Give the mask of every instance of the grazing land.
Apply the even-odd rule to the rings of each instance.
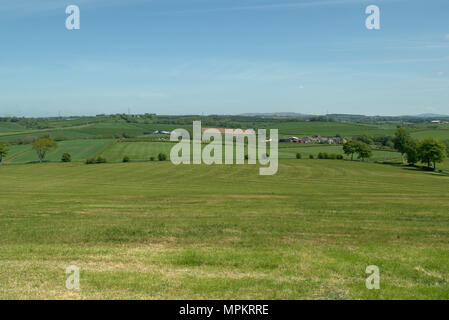
[[[422,120],[407,125],[398,120],[363,123],[241,117],[170,117],[115,115],[94,117],[39,119],[5,119],[0,122],[0,142],[7,142],[8,151],[0,168],[0,299],[356,299],[449,299],[449,203],[448,198],[449,160],[439,163],[436,172],[399,164],[402,156],[394,149],[392,138],[398,127],[406,127],[412,137],[419,139],[433,137],[444,141],[449,140],[448,124],[435,125]],[[257,165],[174,165],[168,161],[157,161],[161,152],[169,158],[173,144],[166,133],[155,132],[184,128],[191,131],[192,120],[202,119],[203,127],[279,129],[279,137],[339,137],[349,140],[366,139],[373,149],[372,157],[365,161],[350,161],[349,154],[338,160],[317,159],[317,154],[343,155],[343,145],[279,143],[279,170],[275,176],[260,176]],[[58,148],[48,152],[40,165],[32,142],[40,137],[50,137],[58,141]],[[77,265],[81,271],[81,291],[66,290],[66,267]],[[381,290],[367,290],[365,268],[373,264],[380,268]],[[102,156],[108,163],[85,165],[86,159]],[[60,163],[63,153],[70,153],[72,162]],[[131,162],[122,163],[126,155]]]
[[[67,152],[71,154],[73,161],[83,161],[100,153],[115,140],[109,139],[90,139],[88,140],[72,140],[59,142],[58,148],[49,152],[46,160],[48,161],[59,162],[63,153]],[[39,161],[38,160],[36,153],[32,148],[31,145],[19,145],[10,147],[11,151],[5,161],[7,163],[26,163]]]
[[[112,146],[105,151],[102,155],[110,161],[118,162],[122,160],[124,156],[128,156],[134,161],[147,161],[153,156],[156,160],[159,153],[165,153],[169,158],[170,150],[176,144],[169,142],[148,142],[143,141],[141,142],[123,142],[117,143]]]
[[[291,159],[282,161],[277,175],[260,177],[256,166],[223,166],[187,165],[175,166],[168,162],[117,163],[86,166],[80,163],[53,163],[1,166],[0,259],[0,299],[56,298],[79,299],[96,298],[203,299],[342,299],[449,298],[449,232],[449,202],[447,198],[448,177],[404,167],[363,162]],[[68,291],[65,287],[65,268],[73,264],[81,268],[81,291]],[[381,290],[366,290],[365,285],[367,265],[378,265],[381,272]]]

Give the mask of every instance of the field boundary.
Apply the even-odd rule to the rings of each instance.
[[[96,153],[93,157],[97,157],[101,155],[107,150],[114,145],[118,143],[120,139],[117,139],[112,141],[103,148]]]

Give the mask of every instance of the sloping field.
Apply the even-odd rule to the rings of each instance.
[[[449,177],[403,167],[346,161],[282,160],[277,176],[259,176],[257,166],[215,166],[173,165],[169,162],[152,162],[86,165],[78,163],[50,163],[14,166],[0,166],[0,207],[0,298],[99,298],[124,298],[291,299],[433,298],[449,299],[449,203],[447,195]],[[81,269],[81,291],[67,291],[65,268],[74,264]],[[380,290],[369,290],[365,288],[366,268],[369,264],[380,267]]]
[[[60,161],[62,154],[66,152],[71,154],[72,158],[72,161],[83,161],[100,153],[103,149],[115,140],[109,139],[87,139],[85,140],[72,140],[60,142],[59,141],[57,149],[49,152],[45,160],[48,161]],[[7,148],[11,150],[6,159],[6,162],[11,163],[22,163],[35,162],[39,160],[36,152],[32,149],[32,145],[20,145],[18,146],[11,146]]]
[[[311,136],[311,135],[332,136],[339,134],[346,138],[363,134],[376,135],[393,135],[396,129],[394,126],[388,126],[386,127],[377,125],[355,124],[351,123],[329,122],[287,122],[289,123],[273,124],[268,127],[275,129],[279,129],[279,134],[284,135]]]
[[[157,158],[158,153],[165,153],[169,159],[170,156],[170,152],[175,143],[171,142],[121,142],[115,144],[106,150],[102,155],[110,161],[115,162],[123,161],[122,160],[124,156],[129,156],[132,161],[146,161],[153,157]],[[335,154],[343,154],[343,150],[341,145],[308,145],[292,143],[281,143],[279,146],[279,159],[292,159],[296,158],[296,153],[300,152],[303,158],[308,158],[311,154],[316,158],[320,152],[325,152]],[[386,151],[373,151],[373,155],[372,160],[400,160],[401,158],[399,153]],[[244,145],[245,154],[248,154],[248,146]],[[223,160],[226,155],[223,147]],[[267,151],[269,154],[269,146],[267,146]],[[234,159],[235,157],[235,147],[234,145]],[[191,149],[191,155],[193,154],[192,147]],[[206,147],[203,143],[202,148]]]
[[[343,155],[347,158],[351,157],[344,155],[343,149],[342,145],[308,145],[292,143],[281,143],[279,146],[279,158],[286,159],[292,159],[296,157],[296,153],[301,153],[302,158],[308,158],[310,154],[316,158],[320,152],[325,152],[329,154],[339,154]],[[371,160],[389,161],[390,160],[400,160],[401,158],[400,154],[396,152],[384,151],[373,150],[373,154]],[[354,159],[356,159],[358,155],[354,155]]]
[[[449,140],[449,128],[445,128],[443,127],[439,129],[416,131],[411,132],[411,135],[415,138],[420,139],[429,138],[433,138],[443,140]]]
[[[175,145],[175,143],[165,142],[122,142],[115,144],[106,150],[102,155],[109,161],[115,162],[122,161],[124,156],[128,156],[133,161],[148,161],[153,156],[156,160],[159,153],[164,153],[169,157],[171,148]]]

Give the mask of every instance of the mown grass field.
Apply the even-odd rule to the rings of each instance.
[[[159,153],[165,153],[169,159],[171,148],[176,144],[169,142],[119,142],[121,143],[116,143],[106,150],[102,155],[109,161],[121,162],[124,156],[128,156],[133,161],[148,161],[153,156],[156,160]]]
[[[296,154],[299,153],[301,154],[302,158],[308,158],[310,154],[316,157],[320,152],[324,152],[330,154],[339,154],[343,155],[347,158],[350,156],[345,156],[343,150],[342,145],[308,145],[292,143],[281,143],[279,146],[279,158],[284,159],[291,159],[296,158]],[[401,157],[399,153],[390,151],[373,150],[373,154],[371,160],[378,161],[391,161],[393,160],[400,161]],[[354,158],[357,158],[356,154]]]
[[[135,299],[368,299],[449,299],[449,204],[447,191],[449,177],[399,166],[346,161],[281,159],[278,175],[259,177],[257,166],[239,166],[173,165],[169,162],[146,162],[87,165],[79,163],[54,163],[0,166],[0,291],[1,299],[88,299],[92,298]],[[75,264],[81,269],[81,291],[70,291],[65,288],[65,267]],[[381,290],[368,290],[365,286],[365,267],[376,264],[380,269]]]
[[[47,155],[45,159],[47,161],[57,162],[61,160],[62,154],[66,152],[71,154],[73,161],[83,161],[100,153],[115,140],[111,139],[87,139],[85,140],[73,140],[58,142],[58,148],[50,151]],[[21,163],[38,162],[38,157],[35,150],[32,149],[32,145],[28,144],[29,145],[17,145],[7,147],[10,151],[5,159],[5,163],[11,163],[16,164]]]

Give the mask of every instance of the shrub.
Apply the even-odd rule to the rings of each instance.
[[[64,134],[58,134],[55,138],[54,140],[58,142],[58,141],[62,141],[69,140],[69,138],[68,137],[63,135]]]
[[[88,164],[92,164],[96,163],[96,159],[94,158],[90,158],[86,160],[85,163]]]
[[[107,162],[106,158],[100,156],[96,158],[95,157],[87,159],[85,162],[87,164],[105,163]]]
[[[105,163],[107,162],[106,158],[99,156],[98,158],[97,156],[96,163]]]
[[[34,136],[28,136],[23,139],[23,144],[31,144],[38,140],[38,138]]]
[[[62,158],[61,156],[61,161],[64,162],[70,162],[72,161],[71,156],[69,153],[63,153]]]
[[[246,154],[244,157],[245,160],[248,160],[249,158],[248,154],[247,156]]]
[[[127,163],[125,162],[130,162],[130,160],[129,156],[125,155],[123,158],[122,162]]]
[[[158,158],[159,161],[163,161],[167,160],[167,156],[163,153],[159,153]]]
[[[338,156],[337,154],[337,159],[339,160],[343,160],[344,159],[343,155],[339,154]]]
[[[17,138],[13,140],[12,143],[13,144],[17,145],[21,145],[24,144],[24,139],[22,138]]]
[[[150,161],[155,161],[155,157],[151,156],[150,159]]]
[[[318,155],[318,159],[329,159],[329,155],[328,154],[324,152],[320,152]]]
[[[301,153],[296,153],[296,159],[301,159],[302,158]]]
[[[309,156],[309,159],[314,159],[314,157],[311,153]]]
[[[122,135],[122,137],[126,139],[134,137],[132,135],[125,132],[123,132]]]

